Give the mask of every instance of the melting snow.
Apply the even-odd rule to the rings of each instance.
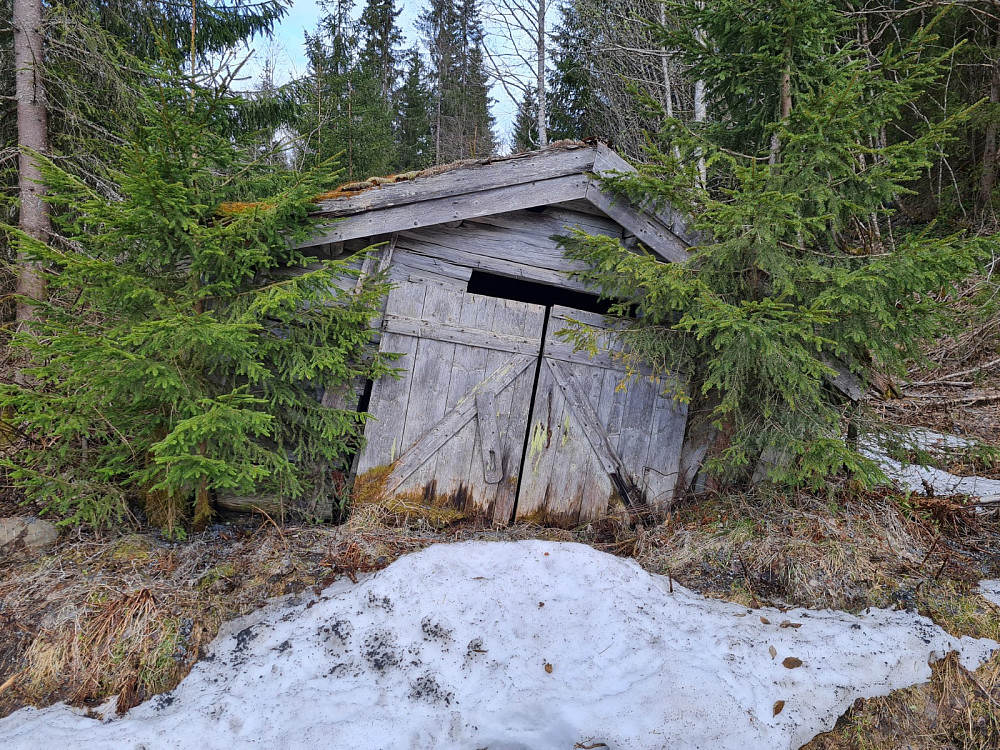
[[[1000,607],[1000,580],[987,580],[980,582],[980,589],[983,596],[989,601],[998,607]]]
[[[604,743],[611,749],[674,748],[797,748],[833,723],[857,698],[875,696],[930,679],[929,663],[956,649],[966,667],[977,668],[999,645],[991,641],[953,638],[924,618],[908,612],[873,610],[857,617],[833,611],[754,609],[704,598],[626,561],[578,544],[538,542],[441,544],[404,558],[355,585],[341,581],[316,598],[285,599],[227,626],[177,690],[132,709],[126,716],[97,722],[62,704],[41,710],[23,709],[0,722],[0,744],[9,749],[58,746],[71,739],[73,748],[227,748],[252,744],[264,748],[472,748],[542,750]]]

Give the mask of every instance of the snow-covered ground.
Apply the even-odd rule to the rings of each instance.
[[[574,747],[708,749],[796,748],[828,728],[856,700],[929,680],[929,663],[956,649],[967,667],[976,668],[999,645],[991,641],[954,638],[913,612],[873,610],[859,617],[832,611],[753,609],[704,598],[626,561],[577,544],[534,542],[442,544],[403,558],[355,585],[342,580],[318,597],[284,600],[226,627],[178,689],[134,709],[124,717],[94,721],[63,705],[42,710],[24,709],[0,722],[0,746],[7,748],[232,748],[411,748],[570,749]]]
[[[925,495],[929,487],[936,495],[942,496],[962,494],[988,499],[1000,497],[1000,480],[974,476],[959,476],[933,467],[914,464],[905,465],[889,457],[882,446],[870,442],[861,446],[861,453],[879,464],[886,476],[896,482],[902,490]],[[967,449],[974,447],[976,442],[959,436],[949,435],[922,428],[917,428],[898,434],[905,444],[934,453]]]

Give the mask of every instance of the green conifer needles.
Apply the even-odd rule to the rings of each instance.
[[[946,146],[957,119],[927,124],[917,133],[899,127],[905,109],[939,73],[941,58],[926,54],[927,32],[922,30],[909,45],[873,60],[836,33],[803,41],[793,57],[810,71],[807,81],[798,81],[795,67],[777,68],[771,87],[788,95],[785,115],[760,125],[745,154],[734,152],[729,134],[714,141],[711,128],[693,134],[674,121],[652,148],[653,162],[635,176],[619,175],[607,183],[642,206],[668,201],[689,211],[702,240],[685,263],[667,265],[624,249],[617,241],[578,234],[563,239],[568,254],[590,266],[579,276],[600,286],[608,297],[620,300],[619,313],[636,306],[640,313],[624,335],[632,353],[662,372],[679,371],[690,377],[688,395],[697,402],[691,415],[706,414],[718,432],[707,465],[717,474],[745,481],[764,466],[774,481],[819,487],[844,467],[867,482],[882,476],[844,437],[856,410],[828,384],[839,361],[867,383],[872,374],[902,375],[923,344],[946,331],[951,320],[947,303],[957,283],[979,268],[990,241],[907,224],[893,215],[899,198]],[[739,128],[743,98],[723,88],[715,98],[719,128]],[[727,55],[722,36],[712,45],[693,43],[684,60],[710,68],[699,56]],[[710,189],[701,186],[699,159],[705,159]],[[775,27],[775,38],[793,39]],[[696,3],[697,16],[708,6]]]
[[[164,79],[143,106],[142,121],[124,152],[116,186],[121,200],[109,200],[49,161],[44,169],[61,236],[49,244],[33,243],[31,253],[47,267],[53,300],[42,305],[43,321],[13,338],[13,349],[27,361],[28,386],[0,385],[0,406],[32,439],[30,446],[5,464],[28,495],[81,522],[106,523],[122,516],[131,497],[145,499],[150,518],[177,533],[186,518],[202,524],[210,514],[209,497],[212,491],[269,492],[291,500],[312,492],[358,443],[364,415],[321,405],[323,392],[348,392],[359,378],[377,377],[389,369],[385,359],[368,349],[371,321],[387,285],[379,276],[337,285],[351,270],[336,261],[319,263],[290,248],[310,232],[309,200],[327,186],[314,175],[285,179],[282,192],[238,211],[219,212],[220,203],[243,191],[259,166],[240,163],[245,154],[218,124],[228,118],[232,102],[224,92],[196,88],[189,92]],[[277,269],[312,263],[313,271],[288,277],[272,274]]]

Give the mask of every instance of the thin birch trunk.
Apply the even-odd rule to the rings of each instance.
[[[545,70],[546,66],[546,47],[545,43],[546,19],[546,0],[538,0],[537,7],[537,35],[536,52],[537,56],[536,71],[536,97],[537,101],[536,112],[539,148],[544,148],[548,145],[547,128],[546,95]]]
[[[46,191],[36,154],[45,154],[49,151],[46,93],[43,80],[44,46],[42,34],[42,0],[13,0],[15,87],[19,157],[19,228],[27,235],[42,242],[48,242],[51,232],[51,224],[48,207],[44,200]],[[18,249],[18,269],[16,291],[19,296],[16,313],[19,326],[38,320],[38,313],[30,300],[42,301],[45,297],[45,283],[38,263],[27,260],[23,249]]]

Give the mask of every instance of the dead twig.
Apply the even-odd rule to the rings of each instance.
[[[17,672],[7,679],[0,687],[0,694],[4,693],[8,689],[15,684],[18,679],[24,674],[26,670],[22,670]]]
[[[991,704],[997,708],[1000,708],[1000,701],[993,697],[993,695],[983,687],[970,671],[960,663],[958,663],[959,670],[963,675],[967,677],[972,684],[982,696],[986,698]]]

